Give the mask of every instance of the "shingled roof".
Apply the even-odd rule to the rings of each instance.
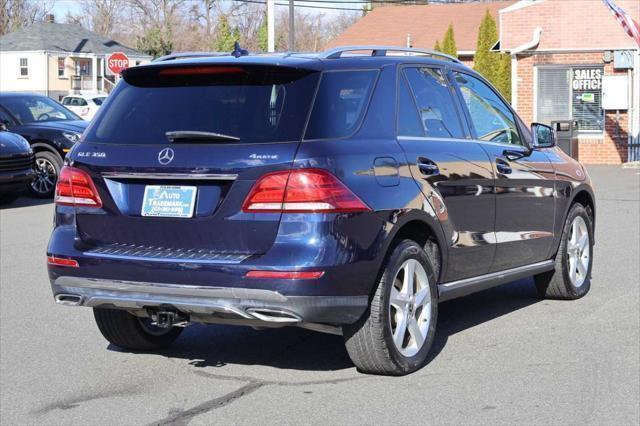
[[[123,45],[116,41],[103,37],[76,24],[64,24],[44,22],[38,22],[14,32],[6,34],[0,37],[0,51],[48,51],[101,54],[108,54],[114,52],[123,52],[130,56],[149,56],[141,52]]]
[[[329,47],[352,45],[393,45],[406,46],[407,34],[411,34],[412,47],[433,49],[436,40],[442,40],[449,24],[453,24],[457,48],[459,52],[473,52],[476,48],[478,31],[481,21],[487,10],[493,15],[499,26],[498,10],[509,6],[516,1],[495,1],[491,2],[460,3],[417,5],[391,6],[382,6],[375,8],[343,33],[328,43]]]

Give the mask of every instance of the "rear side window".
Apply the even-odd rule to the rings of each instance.
[[[239,138],[240,143],[280,142],[300,140],[319,78],[318,72],[280,67],[255,66],[200,65],[184,67],[135,67],[125,72],[124,78],[110,96],[111,100],[87,131],[85,139],[90,142],[116,144],[164,144],[168,142],[166,133],[173,131],[194,131],[218,133]]]
[[[398,136],[408,136],[421,137],[425,136],[424,129],[417,114],[416,104],[404,78],[401,78],[399,86],[398,125]]]
[[[347,137],[357,130],[365,112],[375,83],[378,72],[374,70],[358,70],[354,71],[332,71],[324,72],[319,86],[314,105],[305,136],[305,139],[326,139]]]
[[[418,109],[420,120],[424,128],[424,135],[428,137],[443,138],[463,138],[464,134],[460,122],[456,106],[446,79],[441,70],[430,68],[406,68],[404,72],[414,95]]]
[[[107,98],[103,97],[97,97],[92,99],[95,104],[99,106],[102,105],[103,101]]]

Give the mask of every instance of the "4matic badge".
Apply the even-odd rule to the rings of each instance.
[[[250,159],[265,160],[275,160],[279,159],[277,154],[258,154],[254,153],[250,155],[249,156]]]

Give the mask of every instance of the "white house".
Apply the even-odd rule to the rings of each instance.
[[[109,92],[115,83],[115,77],[108,75],[105,65],[107,57],[114,52],[124,52],[129,58],[130,67],[151,61],[152,57],[107,38],[102,37],[75,24],[62,24],[54,23],[51,14],[45,22],[39,22],[0,37],[0,91],[28,92],[41,93],[58,100],[70,93],[84,93]]]

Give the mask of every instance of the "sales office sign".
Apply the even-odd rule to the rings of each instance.
[[[573,76],[572,87],[574,91],[597,91],[601,90],[602,84],[602,78],[603,70],[596,68],[584,68],[582,69],[573,69]]]

